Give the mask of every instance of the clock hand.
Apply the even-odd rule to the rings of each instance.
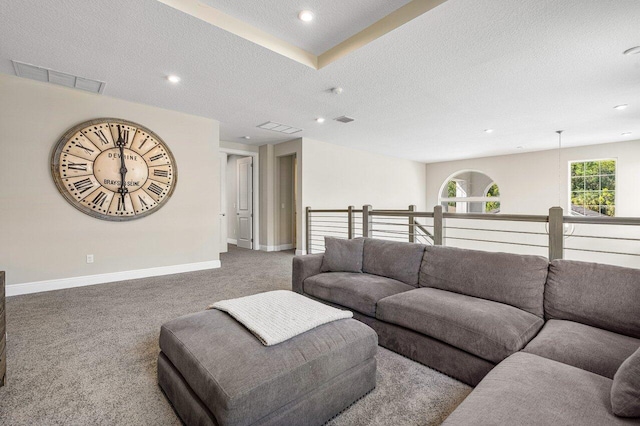
[[[126,187],[126,179],[125,181],[127,171],[125,163],[124,154],[124,148],[125,142],[122,136],[120,125],[118,125],[118,139],[116,145],[119,149],[120,153],[121,167],[120,166],[121,183],[120,187],[118,191],[120,193],[123,206],[125,202],[125,194],[129,191]]]

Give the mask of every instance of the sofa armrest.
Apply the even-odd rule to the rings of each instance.
[[[319,274],[321,271],[321,267],[324,255],[322,254],[309,254],[311,255],[295,256],[293,259],[292,286],[292,290],[301,294],[304,294],[303,285],[304,280],[311,276]]]

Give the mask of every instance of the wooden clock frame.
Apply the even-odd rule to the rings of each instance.
[[[90,216],[103,220],[120,222],[139,219],[155,212],[165,205],[172,195],[177,183],[178,174],[175,159],[166,143],[154,132],[142,125],[126,120],[115,118],[100,118],[83,122],[69,129],[55,144],[51,158],[51,172],[57,189],[66,200],[78,210]],[[126,197],[114,190],[113,185],[106,188],[107,182],[125,187],[131,182],[104,179],[100,182],[93,167],[96,160],[106,151],[112,151],[117,155],[108,155],[113,161],[122,161],[123,167],[126,160],[116,160],[111,157],[118,157],[118,150],[113,132],[116,125],[118,130],[118,141],[120,141],[120,129],[135,130],[132,134],[126,133],[128,147],[119,149],[122,154],[126,148],[129,153],[119,156],[137,161],[134,167],[127,165],[126,169],[133,168],[144,177],[144,182],[135,187],[131,193],[127,192],[128,202]],[[86,159],[82,170],[71,170],[71,164],[76,167],[77,163],[66,163],[66,156],[73,156],[72,149],[86,148],[77,142],[82,139],[91,142],[91,148],[97,148],[101,151],[92,159]],[[81,132],[93,126],[97,130],[108,130],[109,144],[102,138],[98,138],[106,145],[104,149]],[[94,185],[86,189],[87,193],[84,197],[77,193],[78,187],[72,188],[73,180],[84,176]],[[141,141],[143,145],[147,141],[152,141],[152,148],[144,152],[132,149],[134,141]],[[109,201],[105,208],[87,200],[102,188],[104,189],[93,200]],[[162,173],[159,178],[150,176],[151,169],[156,173]],[[118,205],[117,211],[109,210],[116,200]],[[109,172],[113,176],[115,165],[106,163],[111,166]],[[150,164],[156,156],[160,164]],[[120,197],[125,208],[120,212]],[[133,194],[138,194],[139,199],[134,203]],[[95,149],[88,149],[86,153],[93,153]],[[144,158],[153,152],[159,154]],[[105,196],[107,192],[113,194]],[[106,162],[101,159],[101,164]]]

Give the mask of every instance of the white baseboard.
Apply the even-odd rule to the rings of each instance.
[[[229,244],[237,245],[237,239],[234,239],[228,238],[227,241],[228,245]]]
[[[283,244],[285,245],[272,246],[260,245],[260,250],[269,252],[276,251],[290,250],[293,249],[293,244]]]
[[[6,285],[6,297],[63,289],[93,285],[118,281],[181,273],[202,270],[220,268],[221,264],[220,259],[211,261],[158,267],[144,269],[101,274],[41,281]]]
[[[305,255],[307,254],[306,250],[296,250],[295,253],[296,257],[298,255]]]

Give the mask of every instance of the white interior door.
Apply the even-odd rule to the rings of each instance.
[[[228,233],[228,221],[226,216],[227,208],[227,190],[226,177],[227,157],[227,153],[220,153],[220,212],[219,217],[220,221],[220,244],[219,251],[223,253],[228,251],[227,235]]]
[[[237,207],[238,229],[237,246],[239,247],[251,249],[253,240],[252,232],[253,226],[253,172],[252,157],[246,157],[237,160],[237,190],[238,198]]]

